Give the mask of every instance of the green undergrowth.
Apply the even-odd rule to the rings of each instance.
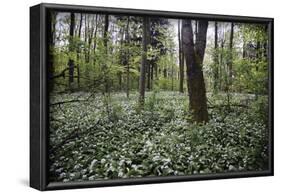
[[[138,95],[134,93],[130,94],[129,100],[123,93],[113,93],[106,97],[101,95],[91,96],[87,93],[64,94],[51,97],[51,103],[64,102],[78,98],[80,101],[50,106],[50,132],[49,177],[51,182],[61,182],[143,177],[154,176],[175,176],[199,174],[252,171],[258,171],[267,169],[268,155],[266,126],[267,110],[265,97],[252,98],[234,94],[230,100],[236,104],[244,102],[243,106],[218,106],[226,101],[224,95],[208,96],[210,104],[209,113],[210,121],[206,124],[193,123],[188,108],[187,96],[176,92],[147,92],[145,106],[142,110],[138,105]],[[250,99],[245,105],[244,99]]]

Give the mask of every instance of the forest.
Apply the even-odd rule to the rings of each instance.
[[[186,18],[174,19],[156,16],[115,15],[88,13],[49,11],[48,16],[48,51],[47,66],[48,70],[49,112],[49,181],[54,182],[87,181],[110,179],[167,176],[184,176],[198,174],[258,171],[268,170],[268,120],[269,114],[268,91],[268,31],[267,24],[200,20]]]

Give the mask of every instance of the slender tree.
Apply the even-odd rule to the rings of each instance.
[[[77,62],[78,60],[77,67],[77,82],[79,88],[80,86],[80,63],[79,65],[80,55],[81,51],[80,46],[77,46],[76,50],[77,54]],[[80,20],[78,30],[78,37],[80,41],[81,36],[81,32],[83,19],[83,15],[81,12],[80,16]]]
[[[171,87],[172,91],[174,91],[174,73],[175,69],[174,71],[174,66],[172,63],[171,71],[172,85],[172,89]],[[173,58],[173,54],[171,52],[171,60]]]
[[[72,11],[70,15],[70,20],[69,37],[69,51],[70,55],[68,63],[69,73],[69,85],[70,89],[72,89],[72,85],[74,81],[74,69],[75,65],[74,64],[74,60],[71,55],[75,50],[74,39],[73,34],[74,36],[75,20],[75,15]]]
[[[146,66],[147,74],[147,89],[150,90],[151,88],[151,64],[149,63],[147,63],[147,68]]]
[[[89,21],[89,15],[87,14],[85,14],[84,27],[85,25],[84,30],[84,43],[85,47],[84,48],[84,52],[85,62],[86,62],[88,58],[87,54],[88,54],[87,48],[86,44],[87,46],[88,40],[88,34],[89,24],[88,19]],[[87,70],[86,72],[88,72]]]
[[[103,44],[105,52],[106,57],[108,53],[108,33],[109,21],[109,17],[106,13],[105,18],[104,28],[103,39]],[[105,81],[104,85],[105,83],[105,92],[108,93],[109,91],[109,84],[107,72],[107,66],[106,61],[104,65],[103,63],[103,70],[105,74],[104,77]]]
[[[127,78],[126,83],[126,94],[127,98],[129,98],[130,82],[130,66],[129,61],[130,53],[129,46],[130,40],[129,27],[130,21],[130,17],[129,15],[127,19],[126,34],[126,80]]]
[[[92,42],[94,34],[94,29],[97,29],[97,24],[96,26],[97,21],[95,20],[97,19],[96,16],[94,21],[93,17],[91,21],[89,21],[90,24],[88,28],[89,28],[88,35],[87,50],[86,56],[85,60],[86,58],[86,63],[89,63],[90,61],[90,57],[92,49]]]
[[[120,33],[120,47],[119,60],[120,64],[124,65],[123,64],[124,62],[124,47],[123,49],[124,45],[123,46],[124,42],[124,38],[125,30],[122,26],[120,29],[119,35]],[[121,92],[122,88],[122,70],[117,73],[119,86],[119,89]]]
[[[213,81],[214,85],[213,87],[215,94],[218,90],[219,74],[219,66],[218,49],[218,23],[216,22],[213,24],[215,25],[214,40],[214,44],[213,61],[214,77],[214,83]]]
[[[147,50],[149,27],[149,18],[147,17],[143,17],[142,34],[142,58],[140,72],[139,88],[139,92],[140,96],[139,97],[139,101],[140,107],[143,107],[145,99],[145,78],[147,62]]]
[[[207,102],[205,85],[202,68],[202,65],[204,57],[206,45],[206,37],[208,25],[208,21],[202,20],[198,21],[198,31],[196,39],[196,43],[194,45],[192,25],[191,20],[183,20],[182,29],[183,27],[183,49],[186,57],[187,75],[187,79],[189,90],[189,103],[192,113],[194,121],[199,122],[208,122]]]
[[[231,24],[230,34],[229,47],[229,58],[228,63],[229,79],[229,84],[230,86],[232,82],[233,70],[233,66],[232,68],[233,64],[233,40],[234,28],[234,24],[232,21]]]
[[[184,67],[183,60],[182,43],[182,39],[181,35],[182,37],[181,28],[181,21],[179,18],[178,23],[178,36],[179,52],[179,92],[182,93],[184,92],[183,88],[184,74]]]
[[[149,64],[148,62],[146,66],[147,76],[147,88],[149,91],[152,87],[151,86],[151,74],[152,64],[150,59]],[[150,31],[150,24],[147,28],[148,33],[147,40],[147,44],[150,44],[151,46]]]
[[[220,27],[222,28],[222,31],[220,39],[220,43],[219,60],[219,88],[220,90],[224,90],[224,92],[226,88],[225,79],[228,77],[225,74],[225,68],[226,70],[224,61],[225,59],[224,53],[225,37],[224,26]]]
[[[93,54],[94,56],[93,61],[94,66],[95,64],[96,58],[95,53],[96,51],[97,37],[98,21],[98,14],[96,14],[95,17],[95,23],[96,27],[95,28],[93,40],[94,40],[93,45]]]

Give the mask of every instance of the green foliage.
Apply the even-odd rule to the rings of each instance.
[[[266,98],[260,97],[257,101],[251,100],[252,105],[247,109],[240,107],[233,108],[231,112],[223,111],[219,109],[210,109],[210,122],[205,125],[199,125],[189,121],[187,108],[186,95],[170,92],[155,91],[147,93],[145,109],[138,111],[134,108],[138,103],[138,94],[134,92],[128,100],[124,94],[118,93],[107,96],[97,95],[89,100],[84,102],[64,104],[59,107],[51,106],[52,117],[50,121],[50,145],[52,149],[65,139],[68,134],[77,132],[77,136],[71,139],[50,154],[50,181],[74,181],[137,177],[199,174],[217,173],[233,171],[254,171],[267,169],[267,137],[265,124],[261,118],[265,112]],[[59,95],[51,99],[52,103],[64,100],[69,100],[79,98],[85,98],[90,95],[86,93],[76,93],[78,94]],[[209,99],[214,103],[222,104],[223,95],[222,95]],[[244,99],[240,96],[233,96],[234,100]]]
[[[258,63],[252,60],[246,59],[242,59],[234,61],[236,75],[235,73],[234,85],[233,87],[238,91],[244,91],[249,93],[262,94],[266,94],[268,91],[268,85],[267,62],[265,61],[259,61]]]
[[[142,18],[130,16],[129,21],[127,16],[109,16],[110,27],[104,38],[104,15],[98,15],[97,20],[94,19],[96,15],[83,14],[84,18],[80,24],[80,14],[75,15],[75,32],[73,37],[69,36],[70,13],[59,13],[51,19],[56,29],[52,29],[55,44],[49,49],[53,76],[59,76],[49,80],[54,86],[50,92],[50,146],[49,165],[50,181],[79,181],[137,177],[219,173],[234,171],[255,171],[268,169],[268,151],[268,62],[266,54],[267,35],[265,25],[255,24],[234,24],[233,48],[229,50],[230,40],[230,23],[218,22],[218,48],[214,49],[213,37],[208,36],[206,52],[203,63],[204,79],[206,86],[210,121],[204,125],[194,123],[192,119],[187,95],[168,91],[177,91],[179,86],[178,45],[176,34],[177,28],[171,21],[165,18],[150,18],[150,43],[147,47],[148,66],[153,73],[152,86],[145,92],[145,103],[142,108],[138,102],[139,95],[137,91],[139,87],[140,66],[142,58]],[[69,80],[68,63],[70,59],[74,61],[74,81],[71,86],[76,90],[69,90]],[[218,70],[217,80],[213,79],[215,70]],[[185,74],[184,83],[185,92],[187,87]],[[216,90],[213,86],[216,80],[218,84]],[[78,38],[79,24],[82,30]],[[230,63],[232,67],[232,77],[230,77]],[[127,88],[130,95],[126,96]],[[148,70],[145,79],[148,80]],[[93,30],[97,30],[96,37]],[[217,56],[216,62],[213,56]]]
[[[155,84],[160,88],[158,89],[165,90],[176,90],[178,89],[179,81],[180,80],[172,80],[168,78],[160,77],[156,82],[155,80]]]

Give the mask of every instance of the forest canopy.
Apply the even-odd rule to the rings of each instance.
[[[120,178],[221,173],[233,171],[253,171],[266,170],[268,165],[268,25],[262,24],[182,19],[173,19],[158,17],[80,13],[51,11],[48,15],[48,74],[50,138],[49,172],[51,181],[76,181]]]

